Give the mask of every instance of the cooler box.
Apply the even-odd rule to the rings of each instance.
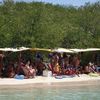
[[[51,77],[52,76],[52,72],[50,71],[44,70],[43,72],[43,76],[47,77]]]

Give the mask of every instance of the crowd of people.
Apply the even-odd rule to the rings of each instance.
[[[97,72],[98,74],[100,71],[100,69],[97,68],[100,68],[100,66],[90,62],[86,65],[82,66],[81,64],[81,60],[79,56],[80,55],[68,55],[65,53],[62,54],[58,53],[50,53],[48,59],[49,59],[48,61],[44,61],[42,56],[39,54],[37,54],[36,58],[33,62],[31,59],[26,60],[24,59],[20,59],[20,61],[14,61],[16,62],[10,61],[6,66],[6,64],[1,66],[1,63],[0,66],[0,76],[3,77],[13,78],[17,75],[23,75],[25,79],[26,78],[34,78],[36,75],[41,76],[43,75],[43,71],[46,70],[51,71],[52,73],[52,75],[75,75],[80,76],[78,75],[85,73],[83,74],[88,74],[92,72],[93,73]]]

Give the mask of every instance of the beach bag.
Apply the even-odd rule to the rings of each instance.
[[[17,79],[21,80],[25,78],[24,75],[18,75],[16,74],[14,78]]]

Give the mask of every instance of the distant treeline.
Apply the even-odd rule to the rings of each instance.
[[[71,6],[62,6],[49,4],[45,4],[40,2],[33,2],[29,3],[23,2],[16,2],[16,3],[12,0],[4,0],[2,4],[0,4],[0,47],[18,47],[23,46],[30,47],[49,48],[61,47],[68,48],[82,48],[99,47],[100,49],[100,2],[93,4],[88,3],[83,6],[78,8]]]

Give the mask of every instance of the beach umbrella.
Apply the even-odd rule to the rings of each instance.
[[[63,53],[75,53],[75,52],[69,49],[62,48],[59,48],[51,50],[54,52]]]
[[[7,52],[14,52],[23,51],[30,50],[30,48],[22,47],[18,48],[0,48],[0,51]]]
[[[9,51],[14,52],[20,51],[16,48],[0,48],[0,51],[5,52],[11,52]]]
[[[72,51],[77,52],[75,53],[81,52],[85,52],[87,50],[83,49],[69,49]]]
[[[86,49],[69,49],[72,51],[79,53],[79,52],[83,52],[96,51],[100,51],[100,48],[88,48]]]
[[[17,49],[19,50],[17,51],[26,51],[32,49],[30,48],[25,47],[21,47]]]
[[[52,50],[50,49],[38,48],[30,48],[31,51],[43,51],[52,52]]]

